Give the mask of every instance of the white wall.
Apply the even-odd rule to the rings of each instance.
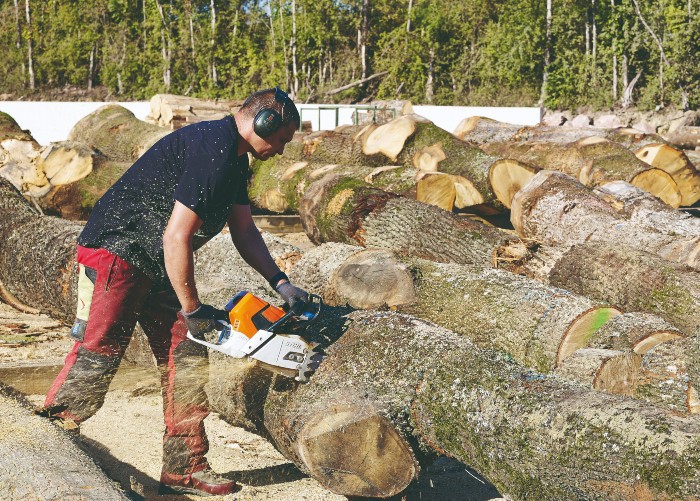
[[[36,140],[43,145],[53,142],[66,140],[69,132],[76,122],[106,103],[98,102],[46,102],[0,101],[0,111],[7,113],[13,117],[23,129],[28,129]],[[540,108],[506,108],[484,107],[442,106],[413,106],[414,112],[432,121],[438,126],[452,133],[462,120],[471,116],[482,116],[517,125],[534,125],[540,122]],[[313,130],[328,130],[344,124],[353,124],[352,115],[356,108],[363,108],[350,105],[297,104],[303,121],[311,121]],[[150,110],[149,102],[117,102],[131,111],[141,120],[145,119]]]
[[[22,129],[28,129],[37,142],[42,145],[46,145],[52,142],[67,140],[68,134],[74,125],[81,119],[107,103],[101,102],[50,102],[0,101],[0,111],[7,113],[19,124]],[[133,112],[137,118],[144,120],[150,110],[150,102],[117,102],[116,104],[123,106]]]

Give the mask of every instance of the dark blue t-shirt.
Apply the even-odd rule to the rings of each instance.
[[[176,200],[194,211],[204,222],[193,238],[194,249],[198,249],[222,230],[234,204],[247,204],[248,156],[237,156],[238,134],[233,117],[229,116],[220,120],[202,122],[179,129],[161,139],[133,164],[96,204],[78,240],[79,245],[96,248],[101,247],[119,256],[145,273],[157,283],[168,284],[164,262],[162,237]]]

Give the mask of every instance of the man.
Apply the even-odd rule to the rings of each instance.
[[[289,97],[278,88],[257,92],[248,98],[236,115],[179,129],[158,141],[97,202],[78,240],[77,258],[79,266],[77,319],[70,333],[77,340],[46,397],[45,408],[62,420],[79,424],[99,410],[138,320],[146,334],[160,370],[165,422],[161,492],[183,492],[204,495],[224,495],[238,490],[235,483],[212,472],[205,457],[209,448],[203,422],[208,413],[208,402],[205,392],[207,357],[206,348],[186,338],[187,330],[200,339],[215,329],[217,319],[227,319],[226,312],[200,302],[194,279],[193,252],[220,232],[227,222],[235,247],[247,263],[260,273],[290,306],[309,299],[306,292],[292,285],[274,262],[252,218],[247,194],[248,152],[262,161],[282,152],[300,126],[299,112]]]

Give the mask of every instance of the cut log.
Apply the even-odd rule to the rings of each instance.
[[[254,163],[251,196],[258,206],[272,210],[286,209],[295,210],[297,201],[313,178],[310,173],[314,171],[317,177],[332,170],[358,179],[367,180],[379,188],[413,196],[419,191],[421,201],[435,201],[444,209],[468,209],[473,212],[489,215],[503,211],[510,200],[500,200],[491,188],[490,177],[491,166],[500,159],[486,154],[478,148],[457,138],[417,115],[406,115],[381,126],[345,127],[297,138],[287,147],[283,158]],[[513,159],[507,166],[527,172],[530,168]],[[436,178],[427,175],[439,173],[450,177]],[[508,187],[500,187],[501,193],[508,193]],[[300,162],[308,162],[307,166],[300,168]],[[444,189],[449,192],[445,202]],[[435,188],[439,193],[430,193]]]
[[[590,242],[577,245],[561,256],[551,270],[548,280],[551,284],[591,298],[616,304],[626,311],[646,311],[664,319],[688,335],[700,330],[700,274],[697,270],[673,263],[650,253],[617,243]]]
[[[66,322],[73,322],[75,314],[76,281],[75,264],[75,247],[78,235],[83,225],[52,217],[42,217],[23,199],[21,194],[6,180],[0,178],[0,282],[22,303],[38,309],[56,318]]]
[[[71,439],[67,434],[46,420],[34,414],[30,403],[16,392],[6,386],[0,386],[0,431],[0,498],[8,500],[49,499],[78,499],[87,501],[126,500],[130,499]]]
[[[243,102],[238,100],[210,100],[170,94],[155,94],[150,101],[150,111],[145,121],[173,130],[187,125],[205,120],[216,120],[235,113],[240,109]]]
[[[700,127],[694,126],[684,126],[664,135],[664,139],[669,143],[679,148],[691,150],[700,148]]]
[[[613,394],[635,396],[636,389],[641,372],[642,357],[638,354],[631,352],[594,348],[582,348],[577,350],[557,367],[554,372],[556,376],[580,382],[584,386]]]
[[[667,144],[649,144],[636,151],[636,156],[641,160],[652,166],[667,172],[674,180],[681,195],[681,200],[680,205],[685,206],[689,206],[700,200],[700,174],[685,154],[681,150]],[[640,188],[644,189],[641,185]]]
[[[687,230],[678,236],[676,219],[670,220],[661,215],[655,218],[655,231],[651,231],[626,217],[607,202],[569,176],[555,171],[540,171],[514,198],[511,214],[511,222],[520,236],[547,245],[566,247],[589,241],[624,243],[659,255],[667,259],[687,264],[694,267],[700,266],[700,220],[692,221],[688,214]]]
[[[95,151],[83,144],[69,141],[53,143],[42,149],[41,153],[37,161],[38,168],[43,171],[52,186],[58,186],[72,183],[81,180],[91,173],[97,160],[98,156]]]
[[[454,264],[441,264],[413,258],[395,259],[388,251],[350,246],[343,248],[337,245],[322,245],[307,252],[293,271],[294,282],[323,292],[326,303],[337,305],[349,305],[356,308],[387,306],[436,323],[470,339],[479,346],[505,352],[521,363],[547,373],[578,348],[586,345],[589,338],[611,317],[620,314],[618,310],[514,274],[498,270],[470,267]]]
[[[586,186],[596,186],[607,182],[619,180],[626,181],[655,195],[673,207],[679,207],[682,199],[680,190],[675,181],[669,173],[653,167],[637,158],[630,150],[623,146],[600,137],[589,137],[570,143],[520,142],[504,142],[483,144],[482,149],[492,155],[512,159],[544,169],[561,171],[577,179]]]
[[[170,130],[147,123],[136,118],[132,112],[121,106],[114,104],[110,104],[99,108],[76,123],[69,133],[68,140],[82,143],[99,152],[109,159],[118,162],[132,162],[138,158],[159,139],[168,134]]]
[[[616,128],[612,129],[593,127],[564,127],[539,125],[533,126],[523,126],[510,124],[482,117],[471,117],[462,121],[455,131],[455,135],[461,139],[479,144],[506,141],[514,142],[521,141],[535,141],[549,143],[571,143],[585,138],[596,137],[604,138],[630,148],[639,148],[645,144],[666,142],[657,134],[648,134],[632,128]]]
[[[451,262],[489,266],[494,258],[494,250],[504,243],[515,239],[512,234],[471,219],[452,214],[432,206],[385,192],[353,179],[331,174],[309,186],[300,205],[301,220],[306,233],[313,242],[318,243],[334,241],[364,246],[389,249],[400,255],[409,255],[441,262]]]
[[[399,491],[398,478],[405,482],[417,468],[403,447],[412,442],[450,455],[470,465],[496,485],[503,494],[514,499],[634,499],[634,492],[644,492],[653,497],[693,498],[700,487],[698,469],[686,466],[696,452],[700,426],[695,419],[679,417],[637,401],[580,388],[521,369],[498,354],[481,350],[445,330],[401,315],[385,313],[353,313],[348,330],[329,350],[329,355],[308,385],[296,386],[281,384],[268,393],[265,408],[265,427],[284,454],[330,489],[345,495],[388,496]],[[353,467],[345,469],[337,458],[354,457],[353,451],[368,451],[361,436],[388,450],[385,456],[369,449],[373,461],[348,461]],[[382,458],[403,460],[388,465]],[[648,458],[642,465],[637,458]]]
[[[52,187],[50,191],[37,201],[46,214],[59,216],[66,219],[86,221],[96,203],[102,196],[124,173],[133,164],[129,162],[119,162],[107,160],[101,155],[93,159],[93,169],[87,176],[77,181]]]
[[[588,347],[593,348],[616,350],[630,350],[638,354],[643,355],[652,348],[664,342],[684,337],[686,336],[675,327],[658,316],[642,312],[631,312],[616,316],[602,326],[591,338],[588,343]]]
[[[7,179],[18,189],[25,193],[38,196],[48,188],[48,182],[42,170],[37,168],[35,161],[39,155],[41,147],[27,131],[23,130],[10,115],[0,112],[0,177]]]

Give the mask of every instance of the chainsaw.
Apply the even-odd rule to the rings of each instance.
[[[232,298],[225,308],[229,315],[229,322],[219,321],[219,335],[217,341],[212,343],[196,338],[188,331],[187,337],[192,340],[211,349],[236,358],[250,357],[267,370],[295,379],[300,382],[308,382],[308,376],[316,370],[323,357],[317,343],[307,342],[301,335],[318,317],[321,311],[322,301],[318,295],[311,294],[307,302],[297,303],[294,308],[283,308],[272,305],[247,291],[241,291]]]

